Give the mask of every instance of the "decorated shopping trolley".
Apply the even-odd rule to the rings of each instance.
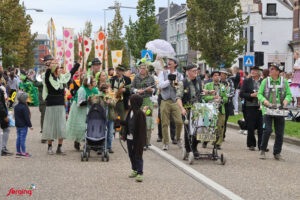
[[[192,149],[192,144],[195,139],[201,142],[213,142],[213,148],[212,153],[199,153],[199,156],[195,157],[192,151],[188,154],[185,148],[183,148],[183,152],[182,157],[184,160],[188,160],[189,164],[193,163],[194,159],[205,159],[216,160],[214,161],[220,160],[222,165],[224,165],[226,161],[223,152],[219,157],[218,154],[217,148],[215,144],[218,139],[217,132],[216,133],[217,128],[218,116],[219,111],[220,103],[214,103],[196,103],[190,106],[190,110],[188,115],[186,117],[184,122],[186,126],[185,125],[185,130],[188,134],[188,139],[186,142],[190,145],[190,149]]]

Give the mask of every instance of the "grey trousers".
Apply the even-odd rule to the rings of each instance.
[[[9,136],[10,131],[9,127],[4,129],[3,129],[2,144],[2,148],[0,149],[5,149],[6,147]]]

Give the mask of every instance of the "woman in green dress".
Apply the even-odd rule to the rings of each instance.
[[[79,89],[76,94],[74,100],[72,104],[71,109],[67,123],[67,139],[74,140],[74,148],[79,151],[80,149],[80,142],[84,139],[85,135],[86,127],[86,116],[88,112],[88,107],[92,97],[99,94],[99,92],[96,86],[96,81],[93,77],[89,77],[84,79],[83,84]]]

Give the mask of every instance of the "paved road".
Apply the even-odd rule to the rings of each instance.
[[[40,143],[39,124],[39,113],[37,108],[32,108],[34,131],[28,133],[27,149],[34,157],[27,159],[18,159],[14,157],[1,157],[0,162],[0,199],[5,199],[10,189],[27,189],[31,184],[35,184],[36,188],[30,198],[26,196],[20,197],[10,196],[9,199],[213,199],[225,199],[215,189],[197,181],[152,151],[146,151],[144,155],[145,164],[144,168],[145,174],[144,182],[140,184],[127,177],[130,172],[130,163],[128,158],[121,148],[118,140],[114,141],[113,145],[115,152],[108,163],[104,163],[93,153],[89,162],[80,162],[80,154],[73,149],[73,143],[69,141],[64,142],[64,148],[67,154],[66,156],[50,156],[46,154],[47,145]],[[282,154],[286,161],[275,161],[270,152],[266,161],[258,160],[258,151],[252,152],[248,151],[245,146],[246,136],[238,134],[236,130],[228,129],[227,137],[222,150],[226,155],[227,161],[225,166],[206,160],[196,161],[191,167],[229,190],[245,199],[300,199],[300,156],[300,148],[292,145],[285,145]],[[181,151],[176,145],[171,145],[168,153],[180,160]],[[15,152],[15,129],[11,129],[10,138],[8,148]],[[152,143],[161,149],[162,144],[156,142],[156,130],[152,137]],[[211,149],[202,149],[199,144],[200,153]],[[182,162],[188,165],[187,161]],[[272,146],[273,141],[269,141]]]
[[[109,163],[101,162],[100,158],[94,153],[88,162],[80,162],[80,154],[73,149],[73,143],[69,141],[64,142],[64,148],[67,154],[64,156],[50,156],[46,154],[47,145],[40,143],[39,122],[39,114],[38,109],[34,108],[32,110],[33,117],[34,131],[28,133],[27,147],[29,152],[33,155],[32,158],[23,159],[12,157],[1,157],[0,162],[0,199],[5,199],[11,188],[18,189],[26,189],[32,184],[36,184],[36,190],[34,190],[31,197],[26,196],[18,197],[10,194],[9,199],[52,199],[73,199],[152,199],[221,199],[217,193],[212,191],[196,181],[154,153],[150,151],[145,152],[144,157],[145,162],[144,171],[144,183],[137,183],[131,179],[127,178],[130,172],[130,163],[127,155],[123,152],[118,140],[114,141],[113,145],[115,153],[111,155]],[[15,152],[15,143],[16,135],[14,127],[11,131],[8,148]],[[53,145],[56,149],[57,142]]]

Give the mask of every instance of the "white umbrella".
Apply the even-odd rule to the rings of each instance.
[[[174,50],[174,49],[170,43],[164,40],[158,39],[155,40],[147,42],[146,47],[147,49],[152,51],[155,54],[160,57],[174,57],[176,54]]]

